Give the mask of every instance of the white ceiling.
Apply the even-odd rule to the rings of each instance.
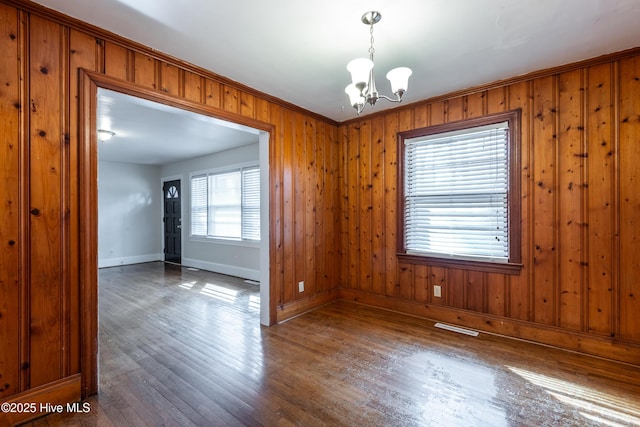
[[[386,95],[390,90],[384,76],[389,69],[402,65],[412,67],[413,73],[404,102],[412,102],[537,70],[565,64],[640,45],[640,0],[304,0],[179,0],[36,0],[36,2],[116,33],[337,121],[343,121],[355,117],[343,91],[350,77],[345,67],[349,60],[367,55],[369,44],[369,28],[360,21],[363,12],[377,9],[382,15],[382,21],[375,26],[376,70],[378,90]],[[374,111],[396,106],[380,100]]]

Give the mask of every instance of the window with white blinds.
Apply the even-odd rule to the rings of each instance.
[[[510,255],[509,210],[509,121],[404,139],[404,244],[406,253],[436,257],[497,262],[509,262]]]
[[[257,167],[243,169],[242,173],[242,239],[251,240],[260,240],[260,169]]]
[[[221,173],[211,173],[192,176],[191,181],[191,235],[198,236],[227,239],[260,240],[260,173],[258,167],[250,167]]]

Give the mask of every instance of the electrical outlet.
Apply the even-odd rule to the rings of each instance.
[[[441,286],[437,285],[434,285],[433,289],[434,295],[434,297],[441,297]]]
[[[298,282],[299,292],[304,292],[304,281],[300,281]]]

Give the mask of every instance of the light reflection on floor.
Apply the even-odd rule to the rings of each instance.
[[[509,370],[535,385],[542,388],[550,395],[564,404],[576,407],[581,415],[588,419],[599,423],[603,425],[612,427],[634,425],[640,426],[640,402],[633,402],[593,389],[559,379],[543,375],[524,369],[508,366]]]
[[[237,299],[241,291],[235,290],[227,286],[209,283],[205,283],[198,292],[203,295],[214,298],[227,303],[233,304],[237,303]],[[247,309],[253,312],[260,312],[260,296],[256,294],[249,294]],[[191,290],[199,290],[198,281],[185,281],[178,285],[180,289]]]
[[[183,289],[187,289],[187,290],[192,288],[197,282],[195,281],[191,281],[193,282],[184,282],[178,286]]]
[[[206,283],[200,292],[202,294],[228,302],[232,303],[235,302],[236,296],[238,295],[238,291],[222,286],[209,283]]]

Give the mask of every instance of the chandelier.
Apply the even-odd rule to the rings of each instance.
[[[351,106],[360,114],[364,109],[367,103],[374,106],[378,99],[382,98],[392,102],[401,102],[403,95],[407,89],[409,76],[412,74],[412,69],[405,67],[400,67],[392,69],[386,74],[386,78],[390,81],[393,94],[397,97],[394,99],[378,93],[375,84],[375,80],[373,72],[374,64],[373,60],[375,51],[374,47],[373,26],[381,20],[381,14],[376,11],[365,12],[361,19],[363,23],[370,26],[370,39],[369,58],[358,58],[349,62],[346,69],[351,73],[352,83],[346,87],[345,92],[349,97]]]

